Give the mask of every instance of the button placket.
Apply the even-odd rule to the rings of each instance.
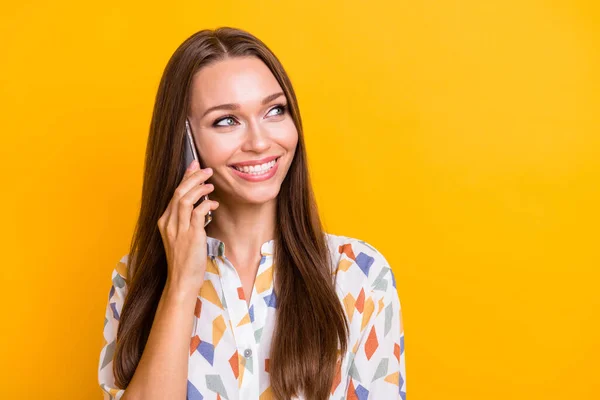
[[[251,366],[245,367],[240,364],[240,368],[246,368],[243,378],[242,384],[239,388],[239,399],[249,399],[258,398],[259,383],[258,382],[259,377],[258,362],[257,357],[253,357],[255,350],[254,332],[252,323],[249,319],[249,308],[245,300],[240,299],[237,294],[237,288],[241,286],[241,281],[237,272],[229,260],[224,256],[221,257],[225,265],[222,269],[221,284],[224,288],[223,293],[225,297],[233,331],[233,335],[238,353],[245,357],[245,363],[251,363]],[[248,321],[239,325],[247,317]]]

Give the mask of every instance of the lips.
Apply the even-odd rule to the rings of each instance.
[[[256,174],[252,173],[247,173],[239,170],[234,167],[230,167],[233,174],[247,181],[252,182],[259,182],[266,181],[272,178],[276,173],[278,169],[279,165],[279,156],[274,164],[270,169],[263,173]]]
[[[241,162],[228,165],[231,167],[236,167],[253,166],[260,165],[266,163],[267,163],[280,157],[279,155],[274,155],[276,156],[271,156],[263,158],[264,159],[245,161]]]
[[[250,172],[252,171],[247,171],[247,172],[242,169],[245,167],[239,167],[236,165],[231,165],[228,167],[236,171],[244,173]],[[272,166],[270,166],[269,170],[274,168],[278,163],[281,157],[278,157],[273,160],[265,164],[272,164]],[[252,165],[255,166],[259,166],[263,164],[255,164],[257,165]],[[258,172],[257,170],[253,172]],[[264,170],[263,173],[265,172]]]

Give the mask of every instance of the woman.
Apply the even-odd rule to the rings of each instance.
[[[146,155],[141,209],[131,247],[113,271],[104,329],[105,343],[100,355],[99,382],[106,399],[318,399],[405,399],[404,338],[400,304],[392,271],[383,255],[366,242],[323,232],[309,178],[301,119],[294,91],[281,63],[261,41],[244,31],[226,27],[195,33],[175,51],[164,72],[156,98]],[[186,117],[194,137],[202,170],[195,162],[187,166],[184,160]],[[209,210],[214,214],[212,222],[204,227]]]

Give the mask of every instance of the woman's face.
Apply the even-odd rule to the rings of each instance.
[[[251,203],[262,203],[276,198],[294,156],[298,139],[298,133],[287,107],[287,100],[279,84],[267,66],[257,57],[229,58],[204,67],[194,75],[191,88],[191,112],[188,116],[203,168],[212,167],[213,174],[209,181],[215,185],[214,198],[223,201]],[[254,171],[245,173],[234,169],[244,163]],[[276,164],[262,161],[277,157]]]

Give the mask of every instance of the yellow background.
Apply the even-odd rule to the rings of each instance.
[[[0,23],[2,164],[2,304],[0,397],[8,399],[101,399],[96,376],[111,269],[127,250],[139,206],[143,160],[153,102],[162,70],[177,45],[197,30],[227,25],[246,29],[265,41],[282,61],[295,85],[304,121],[311,171],[327,231],[366,240],[384,253],[396,273],[406,332],[407,391],[409,400],[462,399],[600,399],[600,262],[598,236],[600,221],[600,11],[596,2],[565,0],[439,0],[368,2],[364,1],[112,2],[23,1],[3,5]]]

